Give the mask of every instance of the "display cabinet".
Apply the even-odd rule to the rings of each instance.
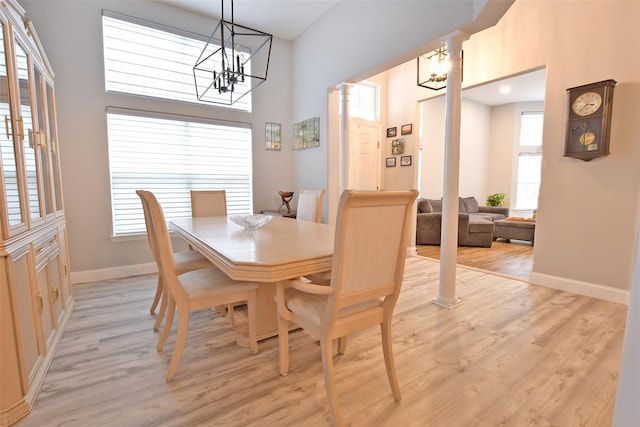
[[[54,74],[32,24],[26,16],[23,8],[14,0],[2,0],[0,4],[0,164],[0,371],[0,426],[11,425],[28,414],[36,398],[73,306],[69,276],[69,264],[61,182],[55,108]]]

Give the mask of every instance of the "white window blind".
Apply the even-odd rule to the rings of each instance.
[[[193,71],[193,67],[205,46],[208,38],[173,28],[108,11],[103,11],[103,33],[105,80],[105,87],[108,92],[122,93],[202,104],[212,106],[210,102],[202,102],[197,100]],[[224,105],[224,108],[251,111],[251,92],[232,105]],[[220,97],[221,105],[226,102],[223,93]]]
[[[145,232],[144,217],[141,203],[135,191],[141,189],[152,191],[159,200],[167,220],[179,217],[191,216],[190,189],[226,190],[228,215],[252,213],[252,165],[250,125],[129,110],[109,108],[107,112],[111,182],[113,234],[119,236]]]

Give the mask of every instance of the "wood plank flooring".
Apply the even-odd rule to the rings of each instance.
[[[471,247],[466,247],[460,246],[457,250],[457,263],[461,265],[491,272],[515,278],[528,280],[533,264],[533,254],[534,248],[529,242],[513,240],[509,243],[502,241],[494,241],[491,248]],[[418,255],[438,260],[440,259],[440,246],[428,245],[417,245],[417,252]]]
[[[438,262],[417,256],[408,258],[403,289],[394,316],[394,351],[403,400],[397,403],[393,400],[385,373],[379,331],[376,327],[349,337],[346,354],[334,357],[338,396],[345,421],[352,426],[605,426],[611,424],[626,313],[626,306],[527,284],[521,281],[458,267],[456,292],[465,304],[450,311],[430,303],[438,288]],[[278,376],[278,338],[261,341],[259,355],[235,344],[236,334],[221,315],[209,309],[193,313],[184,354],[172,383],[164,381],[176,334],[171,334],[162,354],[155,351],[158,334],[151,331],[155,317],[148,313],[157,278],[149,275],[74,286],[76,306],[32,413],[16,426],[324,426],[331,425],[324,386],[319,345],[301,330],[290,333],[290,375]],[[237,322],[246,323],[241,310]]]

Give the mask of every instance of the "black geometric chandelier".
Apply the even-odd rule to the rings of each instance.
[[[224,7],[224,0],[221,0],[222,8],[222,18],[211,34],[205,47],[195,63],[193,69],[197,98],[201,101],[230,105],[235,103],[261,84],[266,81],[267,77],[273,35],[238,24],[234,23],[234,6],[231,0],[231,21],[225,20]]]
[[[443,46],[425,55],[422,55],[417,58],[417,85],[423,87],[434,90],[439,90],[445,88],[450,64],[448,52],[446,47]],[[462,75],[463,53],[461,50],[461,77]]]

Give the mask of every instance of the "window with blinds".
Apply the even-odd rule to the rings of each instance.
[[[113,230],[114,237],[145,232],[144,217],[141,203],[135,191],[139,189],[149,190],[155,194],[162,206],[166,219],[191,216],[190,189],[224,189],[226,193],[228,215],[252,213],[252,174],[251,129],[249,124],[231,123],[200,118],[175,117],[165,114],[110,108],[107,112],[111,182]]]
[[[108,11],[103,11],[103,35],[105,78],[105,84],[107,92],[123,93],[179,101],[203,104],[211,107],[211,103],[198,101],[195,86],[193,67],[204,48],[208,38],[200,35]],[[251,111],[251,91],[232,105],[221,105],[229,102],[225,98],[226,94],[220,94],[220,107],[247,111]],[[216,98],[215,93],[208,98]]]
[[[521,117],[520,136],[518,159],[517,184],[515,207],[516,210],[536,210],[537,206],[541,176],[542,141],[543,119],[543,112],[523,112]]]

